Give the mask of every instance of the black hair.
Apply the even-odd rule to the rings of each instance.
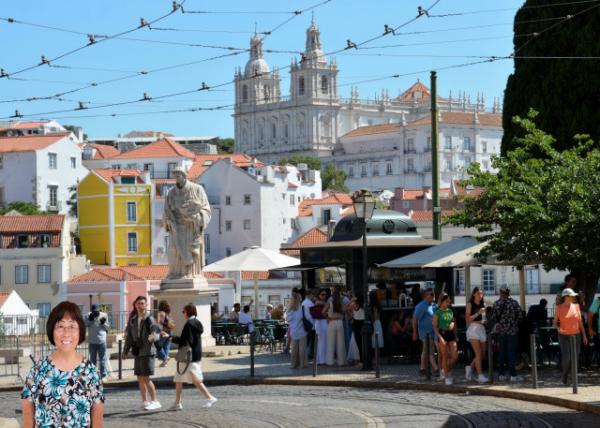
[[[79,331],[79,340],[78,345],[85,341],[86,329],[84,321],[79,308],[75,303],[67,301],[63,301],[53,308],[48,317],[46,325],[46,330],[47,336],[51,344],[55,346],[54,337],[54,333],[55,325],[67,315],[78,323]]]

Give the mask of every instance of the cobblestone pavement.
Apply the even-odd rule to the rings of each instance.
[[[325,427],[342,426],[383,428],[387,427],[456,428],[465,427],[505,428],[520,427],[540,428],[561,427],[591,428],[600,426],[598,416],[551,406],[489,397],[442,394],[406,391],[387,391],[329,387],[254,386],[211,387],[211,392],[220,399],[211,409],[201,408],[203,401],[199,392],[190,388],[184,390],[183,399],[184,410],[178,412],[163,410],[152,412],[138,410],[141,404],[137,390],[124,388],[107,391],[105,422],[106,427],[229,427],[242,426],[246,428],[275,426],[280,427]],[[16,411],[19,405],[17,392],[0,392],[0,419],[19,417]],[[166,408],[174,401],[174,389],[159,390],[159,397]]]

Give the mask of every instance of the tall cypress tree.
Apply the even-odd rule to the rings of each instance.
[[[600,142],[600,59],[530,59],[518,57],[600,57],[600,2],[590,1],[551,7],[538,7],[558,3],[554,0],[527,0],[517,12],[514,25],[515,71],[508,79],[504,97],[502,154],[510,150],[515,146],[514,136],[522,136],[522,130],[511,121],[516,114],[524,118],[531,107],[540,113],[536,120],[539,127],[556,138],[556,148],[560,150],[576,145],[573,137],[577,134],[588,134],[596,142]],[[568,15],[573,17],[563,23],[560,18]],[[554,28],[543,31],[555,24]]]

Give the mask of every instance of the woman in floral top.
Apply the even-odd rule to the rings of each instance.
[[[55,352],[34,364],[27,377],[21,394],[24,428],[37,427],[103,427],[103,407],[104,397],[101,382],[95,366],[75,349],[85,338],[85,323],[76,304],[69,302],[62,302],[53,309],[49,316],[47,324],[47,333],[49,340],[56,348]]]

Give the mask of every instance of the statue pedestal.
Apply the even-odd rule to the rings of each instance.
[[[171,305],[171,316],[175,324],[175,334],[179,336],[185,323],[182,312],[184,306],[190,303],[195,304],[197,311],[197,318],[202,323],[204,330],[202,337],[202,346],[205,347],[215,346],[215,340],[211,334],[211,297],[218,295],[218,289],[209,287],[207,280],[203,277],[189,279],[166,279],[161,282],[160,289],[150,292],[157,301],[165,300]]]

